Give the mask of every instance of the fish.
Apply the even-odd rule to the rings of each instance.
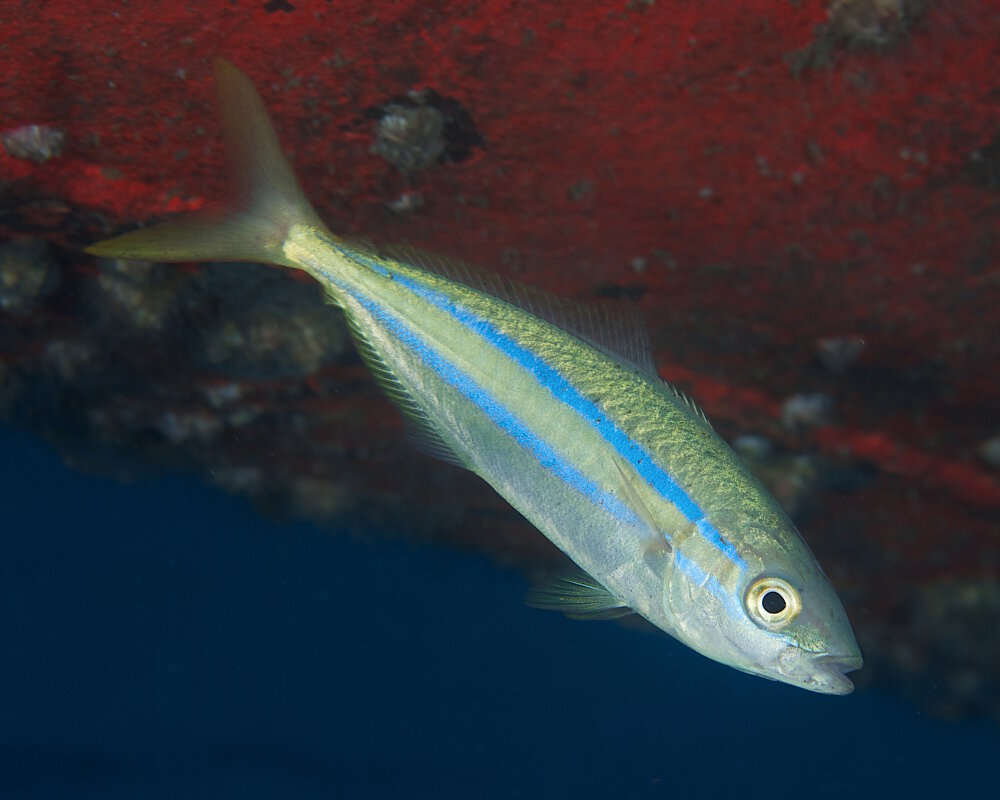
[[[412,251],[362,245],[333,234],[308,202],[282,149],[262,101],[249,78],[226,59],[217,58],[214,69],[232,187],[227,201],[92,245],[86,251],[100,257],[162,261],[226,261],[266,263],[304,271],[322,286],[331,304],[343,311],[358,351],[424,450],[478,474],[568,557],[576,567],[530,590],[528,604],[582,619],[606,619],[634,613],[701,654],[738,670],[819,693],[846,695],[855,688],[846,673],[862,667],[862,656],[840,599],[804,539],[776,501],[690,399],[659,377],[639,313],[577,304],[461,264]]]

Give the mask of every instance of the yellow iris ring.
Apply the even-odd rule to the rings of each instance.
[[[747,590],[745,601],[745,607],[753,620],[764,627],[770,629],[782,628],[797,617],[802,607],[800,593],[789,583],[781,578],[771,577],[762,577],[753,582]],[[774,613],[765,607],[765,598],[772,592],[777,594],[784,602],[784,607]],[[768,605],[774,605],[775,598],[769,598]]]

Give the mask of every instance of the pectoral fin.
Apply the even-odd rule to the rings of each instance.
[[[570,618],[584,620],[604,620],[620,618],[635,613],[626,604],[589,575],[581,570],[571,570],[548,579],[528,591],[525,600],[527,605],[539,609],[560,611]]]
[[[620,477],[620,493],[622,497],[643,521],[647,525],[649,537],[645,549],[648,554],[667,554],[672,550],[672,546],[657,523],[633,482],[635,472],[618,456],[613,454],[612,458]]]

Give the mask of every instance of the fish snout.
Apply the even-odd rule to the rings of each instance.
[[[845,695],[854,691],[854,684],[845,674],[860,669],[863,664],[863,659],[859,651],[851,654],[827,654],[816,657],[812,660],[817,690],[829,694]]]

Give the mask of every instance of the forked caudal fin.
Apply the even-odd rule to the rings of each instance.
[[[211,207],[87,247],[87,253],[105,257],[162,261],[243,261],[288,264],[282,252],[282,245],[290,228],[298,224],[325,230],[325,226],[309,204],[279,143],[260,96],[246,75],[225,59],[216,58],[213,65],[223,127],[230,182],[228,197],[223,205]]]

